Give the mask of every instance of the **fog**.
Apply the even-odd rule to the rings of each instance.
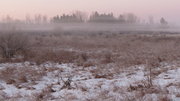
[[[40,5],[43,2],[39,1],[36,3],[33,1],[18,1],[18,4],[16,4],[13,0],[14,4],[10,4],[12,7],[4,6],[9,4],[11,0],[9,1],[3,1],[4,5],[0,4],[1,8],[2,8],[0,12],[3,17],[0,22],[0,30],[11,30],[34,31],[56,31],[60,32],[67,31],[108,31],[118,33],[126,33],[145,32],[143,33],[151,32],[149,33],[156,32],[163,32],[176,33],[180,32],[180,20],[178,20],[180,16],[177,9],[178,9],[177,0],[171,2],[171,5],[168,0],[163,1],[159,0],[156,2],[147,0],[147,1],[142,0],[136,1],[131,1],[131,4],[124,0],[111,2],[107,0],[103,2],[97,2],[93,1],[93,2],[79,0],[75,1],[67,1],[69,2],[61,1],[56,1],[56,3],[63,3],[58,5],[55,5],[55,1],[46,1],[44,0],[47,7],[45,8]],[[60,5],[65,6],[71,5],[70,7],[71,13],[68,13],[68,9],[62,8],[62,12],[57,12],[57,9],[54,8],[53,5],[59,8]],[[26,5],[30,10],[25,11],[18,11]],[[9,10],[14,8],[18,12],[9,12],[8,8]],[[27,15],[20,14],[20,18],[13,15],[18,15],[23,12]],[[35,4],[34,8],[29,7],[34,3]],[[93,9],[92,4],[97,4]],[[21,3],[25,4],[22,7],[19,4]],[[7,13],[1,13],[1,11],[5,12]],[[20,8],[17,9],[17,5]],[[81,8],[75,8],[78,6]],[[34,9],[37,8],[37,11]],[[52,3],[52,5],[48,4]],[[80,11],[84,9],[84,11]],[[142,3],[142,5],[139,4]],[[42,10],[43,7],[43,12]]]
[[[156,24],[158,25],[142,24],[126,24],[108,23],[68,23],[56,24],[52,23],[44,24],[8,24],[1,23],[0,26],[0,30],[18,30],[28,32],[55,32],[53,31],[60,33],[66,31],[78,31],[86,33],[87,30],[87,32],[90,31],[105,32],[123,34],[136,33],[147,34],[159,32],[170,33],[180,33],[180,27],[178,26],[168,25],[164,25]]]

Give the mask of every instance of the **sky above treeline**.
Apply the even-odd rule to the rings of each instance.
[[[64,13],[69,14],[74,11],[80,11],[87,12],[89,16],[92,12],[97,11],[100,13],[110,13],[112,12],[116,17],[120,14],[125,13],[133,13],[140,17],[141,19],[148,20],[148,16],[153,16],[155,21],[157,21],[162,17],[164,17],[167,21],[171,23],[180,24],[180,0],[0,0],[0,16],[1,18],[5,17],[9,15],[15,19],[19,19],[23,20],[27,14],[32,15],[32,19],[35,14],[39,14],[46,15],[50,18],[56,15],[60,15]]]

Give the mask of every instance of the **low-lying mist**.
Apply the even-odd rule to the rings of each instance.
[[[158,32],[175,33],[179,33],[180,31],[180,27],[176,26],[165,25],[161,25],[139,24],[127,24],[109,23],[62,23],[58,24],[54,23],[42,24],[24,24],[6,23],[1,23],[0,26],[0,30],[13,30],[30,31],[38,31],[42,32],[57,31],[107,31],[116,32],[124,34],[129,33],[134,33],[138,32],[143,34],[143,33],[145,34],[149,32]]]

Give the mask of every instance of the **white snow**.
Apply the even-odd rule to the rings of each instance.
[[[30,85],[34,88],[33,90],[24,88],[19,89],[17,88],[12,84],[6,84],[5,81],[1,80],[0,83],[1,88],[0,91],[2,91],[8,95],[8,97],[12,97],[16,94],[18,93],[31,96],[33,93],[41,91],[51,85],[51,89],[55,92],[51,92],[50,95],[55,99],[60,99],[64,100],[71,99],[79,101],[85,101],[89,99],[110,100],[115,100],[131,98],[136,95],[135,94],[139,92],[138,90],[132,91],[127,91],[130,87],[130,85],[134,85],[143,84],[143,82],[141,81],[147,82],[147,78],[145,75],[149,71],[145,71],[145,66],[140,65],[142,66],[129,67],[130,69],[119,74],[115,74],[112,78],[113,79],[105,78],[95,78],[91,72],[89,71],[91,70],[99,68],[97,67],[89,67],[83,68],[85,67],[79,66],[79,67],[74,64],[64,64],[52,63],[48,62],[39,66],[41,67],[45,67],[48,69],[53,67],[56,70],[48,72],[40,81],[36,81],[36,84],[32,85]],[[156,87],[160,87],[160,89],[167,88],[168,92],[168,96],[175,101],[180,101],[180,96],[175,95],[180,93],[180,68],[176,67],[178,68],[171,69],[158,75],[154,78],[153,79],[153,86]],[[33,65],[28,62],[23,62],[25,63],[6,63],[0,64],[0,70],[3,70],[4,68],[13,66],[14,67],[22,67],[30,66],[35,68],[39,67],[37,65]],[[153,98],[154,101],[158,99],[159,94],[153,93],[151,94],[145,94],[141,99],[145,100],[148,99]],[[64,81],[67,81],[69,77],[70,75],[72,78],[71,87],[70,89],[66,88],[63,89],[64,82],[60,79],[61,76]],[[171,68],[171,66],[167,64],[166,68]],[[59,72],[58,68],[62,70],[62,72]],[[138,101],[139,98],[135,99]],[[59,82],[61,84],[58,84],[58,80]]]

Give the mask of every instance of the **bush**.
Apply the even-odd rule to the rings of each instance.
[[[3,31],[5,32],[1,32],[0,39],[0,50],[3,57],[9,59],[13,57],[14,57],[15,54],[19,51],[21,51],[27,49],[28,41],[28,37],[20,32],[16,31]]]

